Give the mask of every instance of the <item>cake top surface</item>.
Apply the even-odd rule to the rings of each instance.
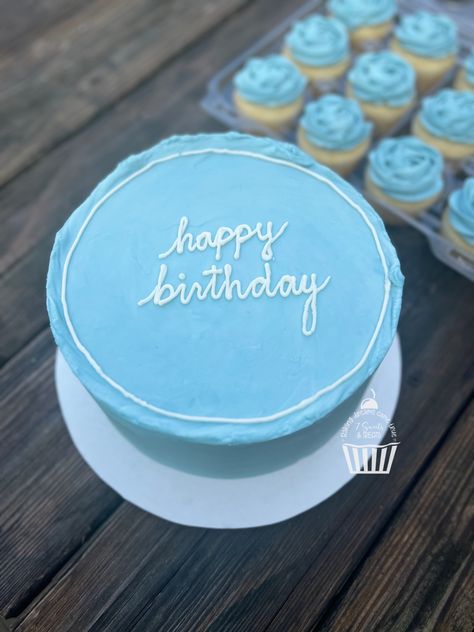
[[[286,105],[301,97],[305,89],[307,81],[294,64],[285,57],[281,55],[272,54],[265,57],[252,58],[247,61],[244,66],[234,77],[234,85],[239,95],[248,101],[258,104],[269,106],[281,106]]]
[[[328,7],[331,13],[346,23],[350,30],[363,26],[377,25],[387,22],[393,18],[396,13],[396,5],[395,0],[329,0]]]
[[[411,102],[415,96],[415,73],[411,65],[399,56],[389,51],[362,53],[356,60],[348,75],[348,79],[356,97],[364,101],[396,107],[401,107]]]
[[[356,390],[375,370],[393,341],[399,314],[403,281],[397,256],[380,220],[367,202],[347,183],[290,144],[232,133],[172,138],[119,165],[71,216],[56,238],[48,276],[48,306],[53,333],[71,368],[106,410],[133,424],[194,440],[215,443],[239,443],[266,440],[295,431],[324,416]]]
[[[369,137],[372,131],[373,124],[365,119],[359,104],[353,99],[334,94],[327,94],[307,104],[301,119],[301,124],[308,138],[314,145],[332,150],[348,150],[354,148]]]
[[[395,31],[396,38],[405,49],[419,56],[433,58],[439,58],[454,54],[458,51],[458,36],[456,23],[448,16],[425,11],[419,11],[414,13],[401,16],[400,22]]]
[[[452,192],[449,198],[449,219],[452,226],[468,244],[474,246],[474,177],[469,177],[465,182],[461,188]]]
[[[463,144],[474,144],[474,93],[467,91],[460,91],[448,88],[442,90],[431,96],[423,97],[420,115],[420,120],[423,126],[433,135],[441,138],[445,138],[451,141]]]
[[[285,43],[293,57],[298,61],[309,66],[326,66],[336,64],[347,58],[349,54],[349,39],[346,26],[339,20],[333,17],[328,17],[320,15],[311,15],[303,20],[297,21],[285,39]]]
[[[442,156],[437,150],[416,137],[412,136],[389,138],[382,140],[369,154],[369,175],[373,182],[385,193],[392,197],[405,202],[414,202],[428,199],[439,194],[443,187],[443,172],[444,162]]]

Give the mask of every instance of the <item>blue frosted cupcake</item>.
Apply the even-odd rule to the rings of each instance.
[[[234,103],[239,113],[245,117],[256,121],[266,126],[275,127],[285,126],[300,113],[303,103],[303,96],[306,85],[306,79],[288,59],[279,55],[271,55],[264,58],[251,58],[234,78]]]
[[[414,105],[416,93],[415,86],[415,73],[410,64],[400,57],[388,51],[365,53],[358,57],[354,65],[349,72],[346,90],[347,96],[357,99],[362,109],[368,118],[374,122],[376,134],[384,134]]]
[[[466,180],[462,188],[455,191],[450,195],[447,207],[443,215],[441,231],[444,236],[457,246],[467,251],[474,257],[474,178],[472,177]]]
[[[443,160],[441,154],[435,149],[413,136],[384,139],[375,149],[370,152],[365,174],[365,189],[368,196],[376,202],[380,202],[381,206],[396,207],[411,215],[419,215],[438,200],[443,190]]]
[[[432,96],[426,97],[422,100],[421,110],[413,120],[412,131],[415,135],[438,149],[446,159],[456,162],[474,156],[474,93],[466,91],[459,91],[451,89],[444,89]]]
[[[395,0],[329,0],[328,7],[330,13],[345,23],[349,31],[352,44],[358,48],[362,48],[369,42],[375,42],[384,38],[389,34],[393,26],[393,19],[397,12]]]
[[[321,163],[326,165],[343,175],[348,175],[366,153],[369,147],[373,124],[365,120],[357,101],[334,94],[330,94],[308,104],[300,121],[297,136],[299,146]]]
[[[344,24],[335,18],[318,15],[313,15],[301,21],[296,22],[285,39],[284,53],[299,69],[309,79],[313,81],[332,81],[343,75],[349,65],[350,53],[348,32]]]
[[[423,92],[439,82],[446,73],[455,65],[459,48],[457,27],[454,21],[446,15],[432,13],[425,11],[420,11],[415,13],[402,16],[399,24],[395,30],[395,34],[390,44],[392,50],[408,61],[413,67],[417,76],[418,89]]]
[[[461,68],[458,70],[454,84],[454,86],[457,90],[468,91],[474,91],[474,49],[472,49],[470,53],[463,61]]]

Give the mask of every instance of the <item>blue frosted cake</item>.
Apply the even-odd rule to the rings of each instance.
[[[48,272],[47,299],[51,325],[58,346],[75,374],[114,423],[156,436],[162,433],[192,441],[219,444],[255,443],[287,435],[319,421],[357,390],[373,373],[387,353],[395,334],[402,296],[403,279],[396,253],[376,212],[350,185],[292,145],[272,140],[234,134],[174,137],[121,163],[70,217],[56,237]]]

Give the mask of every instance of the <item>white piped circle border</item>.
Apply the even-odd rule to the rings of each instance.
[[[151,161],[115,186],[94,205],[78,232],[66,256],[62,275],[61,300],[66,324],[76,346],[99,376],[118,392],[138,405],[156,413],[173,418],[187,421],[225,423],[258,423],[274,421],[304,408],[325,394],[333,390],[352,376],[363,366],[377,338],[387,310],[391,287],[386,259],[376,230],[361,207],[326,177],[311,170],[286,160],[280,159],[249,151],[214,148],[179,152]],[[359,213],[371,232],[384,270],[384,297],[380,314],[374,332],[362,357],[353,368],[330,385],[321,389],[311,396],[288,408],[267,416],[242,418],[198,416],[183,414],[161,408],[146,401],[131,393],[106,374],[78,337],[71,320],[67,303],[67,276],[72,255],[85,231],[95,214],[114,194],[136,178],[159,164],[183,157],[205,154],[207,153],[244,156],[289,167],[312,177],[329,186],[353,208]]]

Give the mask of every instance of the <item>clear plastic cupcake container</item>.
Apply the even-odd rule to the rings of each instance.
[[[201,103],[206,112],[230,128],[250,133],[265,135],[290,142],[296,142],[297,120],[287,128],[276,130],[242,117],[236,111],[233,101],[233,77],[249,57],[281,52],[284,36],[295,21],[315,12],[323,12],[325,3],[321,0],[309,0],[287,18],[221,69],[212,77],[207,86],[207,93]],[[371,200],[393,217],[396,223],[406,223],[425,235],[435,256],[444,263],[474,282],[474,258],[467,251],[463,251],[453,244],[440,234],[441,217],[447,203],[447,198],[452,191],[461,187],[467,176],[474,176],[474,157],[460,164],[446,164],[444,194],[436,204],[419,216],[411,216],[395,206],[388,206],[375,199]],[[450,14],[458,23],[461,48],[460,59],[467,55],[474,40],[474,10],[470,10],[473,15],[466,18],[466,8],[461,12],[456,12],[456,6]],[[345,76],[339,80],[326,82],[308,87],[305,97],[306,103],[327,92],[344,94]],[[422,9],[443,11],[449,13],[446,6],[429,0],[418,0],[414,2],[404,0],[398,3],[400,14]],[[419,106],[419,99],[413,108],[403,116],[385,136],[394,136],[410,133],[410,124]],[[363,174],[366,161],[365,158],[348,179],[357,189],[363,191]],[[430,92],[435,92],[443,87],[451,86],[455,75],[454,68]],[[367,50],[373,50],[376,46],[374,42],[367,42]],[[378,48],[386,48],[386,42],[377,42]],[[370,196],[364,194],[370,201]]]

